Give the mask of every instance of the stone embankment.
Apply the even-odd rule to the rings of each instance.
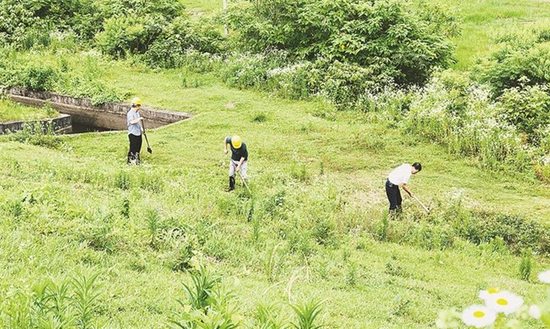
[[[81,98],[76,98],[51,92],[40,92],[30,91],[18,88],[12,88],[4,92],[8,98],[15,102],[28,106],[37,107],[43,107],[48,102],[50,107],[57,110],[58,112],[71,116],[68,120],[69,125],[73,124],[106,130],[126,130],[126,114],[132,104],[126,103],[106,103],[98,105],[93,105],[89,99]],[[155,109],[151,107],[143,106],[140,114],[146,119],[147,124],[147,128],[155,128],[193,117],[190,113],[177,112]],[[54,127],[65,132],[69,129],[66,126],[67,118],[60,118],[44,120],[47,121],[58,120],[60,123],[54,123]],[[19,127],[20,130],[24,123],[11,123],[13,128]],[[0,134],[4,132],[0,129]]]

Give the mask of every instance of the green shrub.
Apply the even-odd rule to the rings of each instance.
[[[509,45],[499,52],[495,53],[489,61],[479,68],[478,78],[482,81],[487,82],[491,85],[493,91],[496,96],[500,95],[507,89],[525,86],[544,85],[550,83],[550,51],[550,43],[546,42],[542,43],[535,43],[527,41],[522,43]]]
[[[9,140],[16,141],[33,145],[42,146],[54,149],[60,149],[65,145],[61,137],[55,134],[52,123],[51,121],[43,123],[41,122],[28,122],[23,125],[23,129],[9,135]]]
[[[52,90],[52,86],[53,87],[58,76],[56,71],[52,68],[47,66],[31,66],[26,68],[21,79],[23,87],[29,90],[36,91],[43,91]]]
[[[0,3],[0,45],[12,45],[20,49],[29,49],[37,45],[47,46],[52,42],[51,33],[75,33],[82,40],[89,40],[100,28],[103,20],[101,12],[94,1],[88,0],[58,0],[24,1],[5,0]]]
[[[536,85],[530,86],[515,87],[504,90],[499,99],[502,105],[502,112],[506,120],[515,126],[518,130],[526,135],[528,142],[533,143],[538,146],[541,142],[536,139],[542,137],[538,132],[550,124],[550,91],[547,85]]]
[[[406,131],[447,146],[450,153],[477,158],[482,166],[497,169],[513,168],[514,171],[523,171],[532,169],[533,153],[529,149],[514,126],[502,119],[502,105],[493,101],[487,86],[474,84],[444,72],[435,76],[412,100],[409,111],[402,123]]]
[[[314,60],[318,58],[325,58],[366,68],[373,72],[390,77],[398,84],[408,84],[423,83],[436,66],[448,66],[451,54],[451,47],[442,36],[441,28],[444,24],[444,20],[439,20],[439,24],[428,25],[422,18],[430,15],[420,15],[407,3],[392,0],[371,2],[323,1],[305,0],[295,1],[291,4],[283,0],[255,2],[253,6],[235,8],[228,14],[228,22],[238,33],[238,43],[243,50],[261,53],[269,49],[277,49],[287,51],[294,60]]]
[[[456,235],[477,244],[486,243],[498,238],[502,240],[515,254],[521,254],[522,250],[529,249],[540,254],[546,255],[550,255],[550,234],[547,227],[533,220],[530,220],[514,215],[492,214],[479,212],[470,214],[469,220],[454,220]]]
[[[182,17],[178,17],[164,27],[161,33],[151,44],[145,54],[145,60],[150,66],[157,67],[171,68],[192,65],[186,65],[189,61],[188,57],[196,53],[200,54],[205,53],[215,54],[220,52],[224,47],[224,42],[221,35],[213,25],[203,21],[197,24],[193,24],[188,18]]]
[[[203,265],[198,270],[191,273],[192,285],[183,284],[187,300],[177,300],[182,307],[182,311],[174,315],[170,322],[173,328],[186,329],[203,328],[234,329],[238,328],[240,324],[237,312],[238,308],[234,304],[234,295],[229,291],[224,290],[220,285],[221,281],[220,277],[207,270]]]

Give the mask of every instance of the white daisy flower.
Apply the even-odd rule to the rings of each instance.
[[[542,314],[541,309],[536,305],[531,305],[529,308],[528,312],[531,317],[535,319],[540,319]]]
[[[478,297],[483,300],[485,301],[490,295],[499,293],[501,291],[497,288],[492,287],[485,290],[480,291]]]
[[[462,321],[467,325],[479,328],[487,327],[495,322],[497,314],[494,310],[482,305],[473,305],[463,310],[461,317]]]
[[[494,310],[499,313],[503,313],[507,315],[511,314],[517,311],[523,304],[523,298],[507,291],[503,291],[495,294],[490,294],[485,300],[486,305],[490,308]]]
[[[545,283],[550,283],[550,270],[549,270],[542,272],[538,274],[538,278],[540,282]]]

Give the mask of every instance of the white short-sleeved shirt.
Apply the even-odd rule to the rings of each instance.
[[[396,168],[389,174],[388,179],[391,183],[395,185],[399,185],[408,183],[410,178],[412,174],[412,166],[409,164],[402,164],[402,165]]]

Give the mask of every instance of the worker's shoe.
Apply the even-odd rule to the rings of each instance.
[[[401,210],[399,209],[391,209],[393,210],[389,210],[388,217],[388,218],[392,220],[398,220],[401,214]]]
[[[235,186],[235,178],[234,176],[230,176],[229,179],[229,186],[226,191],[229,191],[227,192],[234,190]]]

